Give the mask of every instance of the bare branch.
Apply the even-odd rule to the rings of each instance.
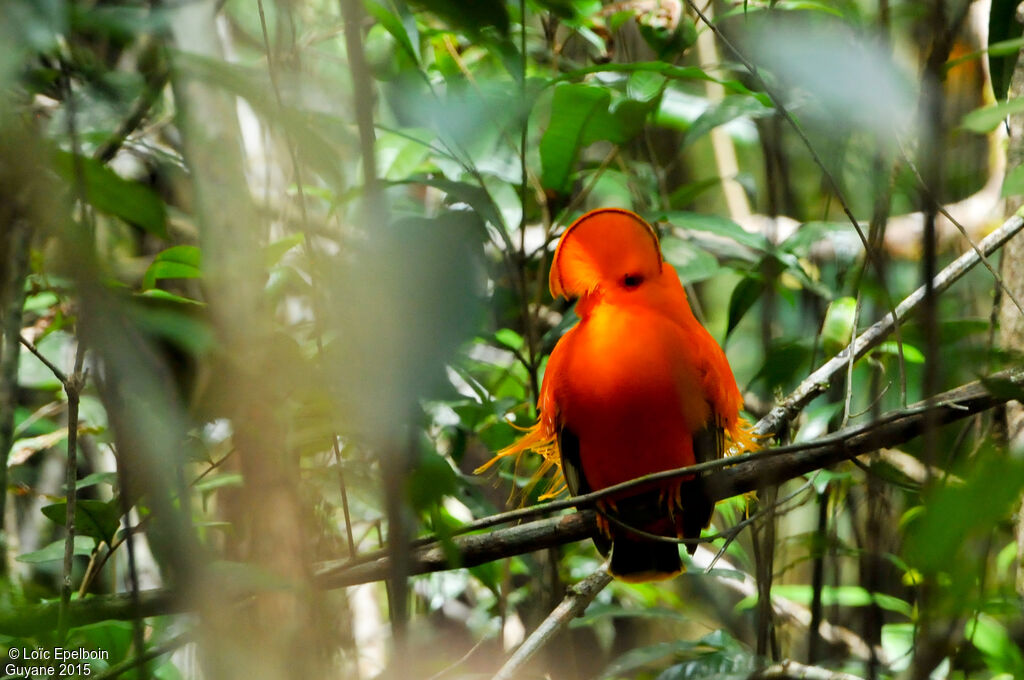
[[[614,579],[603,564],[597,571],[575,585],[569,587],[564,599],[510,657],[497,673],[493,676],[493,680],[511,680],[534,655],[543,646],[566,627],[574,619],[581,615],[601,590]]]

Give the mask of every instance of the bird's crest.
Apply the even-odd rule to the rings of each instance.
[[[653,277],[661,273],[662,257],[656,232],[648,223],[631,211],[614,208],[603,208],[586,213],[571,224],[563,234],[556,250],[549,277],[550,289],[553,297],[564,296],[568,298],[580,297],[594,291],[623,273]]]

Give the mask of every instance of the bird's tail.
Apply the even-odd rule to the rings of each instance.
[[[618,536],[614,539],[609,569],[610,573],[621,580],[632,583],[669,579],[684,571],[677,544],[661,543],[648,540],[637,541],[624,536]]]

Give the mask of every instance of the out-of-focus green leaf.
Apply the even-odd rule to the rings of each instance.
[[[849,297],[844,297],[834,300],[828,307],[822,327],[821,336],[826,355],[830,357],[837,354],[850,343],[854,329],[857,303],[855,298]]]
[[[993,671],[1006,673],[1015,678],[1024,677],[1024,658],[1018,645],[1008,632],[1007,628],[992,616],[983,613],[969,619],[965,625],[964,635],[985,656],[988,668]]]
[[[903,358],[907,363],[918,364],[923,364],[925,360],[924,354],[916,347],[903,341],[902,346]],[[900,347],[895,341],[886,341],[878,345],[873,351],[873,353],[894,357],[899,357]]]
[[[938,487],[927,501],[923,512],[907,523],[904,555],[909,563],[924,573],[933,574],[943,571],[965,577],[957,570],[976,567],[964,553],[970,537],[988,533],[1002,519],[1007,517],[1024,487],[1024,461],[983,451],[975,459],[962,484]]]
[[[670,235],[661,240],[661,247],[665,260],[675,268],[680,280],[687,284],[707,279],[719,272],[721,268],[716,258],[704,250],[685,240]]]
[[[740,117],[759,118],[774,114],[774,108],[764,105],[758,98],[748,95],[729,95],[708,109],[697,118],[687,132],[680,146],[681,150],[685,148],[710,131],[714,128]]]
[[[383,5],[373,0],[363,0],[363,5],[369,15],[375,19],[400,45],[407,56],[411,58],[413,64],[418,66],[420,59],[418,46],[413,43],[405,27],[399,18],[393,14]]]
[[[201,278],[201,250],[196,246],[180,245],[166,249],[156,256],[144,275],[142,286],[144,290],[154,288],[158,280],[165,279]]]
[[[107,502],[89,499],[79,499],[75,505],[74,523],[77,534],[91,537],[110,544],[120,525],[120,504],[117,498]],[[63,527],[67,510],[67,502],[63,501],[58,503],[45,506],[41,508],[42,514]]]
[[[299,232],[285,237],[267,245],[264,249],[264,263],[269,268],[279,264],[284,255],[294,248],[305,243],[305,233]]]
[[[59,150],[55,155],[55,168],[70,188],[78,186],[80,173],[86,200],[99,211],[116,216],[161,238],[167,238],[166,223],[166,207],[158,195],[146,186],[125,179],[104,165],[88,157],[79,156]]]
[[[1008,116],[1024,111],[1024,97],[1018,97],[1000,102],[994,105],[982,107],[974,110],[965,115],[960,126],[966,129],[981,134],[986,134],[994,129]]]
[[[670,79],[710,81],[719,83],[731,92],[750,95],[756,97],[766,106],[771,106],[771,99],[766,94],[754,92],[738,81],[734,80],[721,80],[710,75],[698,67],[687,67],[677,66],[664,62],[647,62],[608,63],[586,67],[567,72],[552,81],[552,83],[581,80],[584,76],[594,73],[611,72],[623,73],[648,72],[661,74]]]
[[[51,543],[39,550],[19,555],[14,559],[20,562],[32,564],[37,564],[62,560],[65,552],[65,543],[62,539]],[[96,540],[92,536],[76,535],[74,541],[74,555],[87,555],[91,554],[96,544]]]
[[[1001,194],[1003,197],[1024,195],[1024,165],[1018,165],[1011,170],[1006,176],[1003,183]]]
[[[821,601],[824,606],[865,607],[870,606],[873,602],[883,609],[903,614],[909,617],[912,613],[912,608],[910,604],[896,597],[882,593],[872,593],[866,589],[859,586],[824,586],[821,593]],[[813,589],[810,585],[780,584],[772,587],[772,595],[783,597],[806,606],[810,606],[813,596]]]
[[[430,11],[454,27],[463,29],[474,35],[478,35],[486,29],[493,29],[503,36],[508,33],[510,21],[505,3],[500,0],[475,0],[471,2],[461,2],[457,0],[414,0],[414,4],[422,7]]]
[[[708,233],[718,237],[730,240],[755,250],[762,251],[767,250],[767,242],[761,234],[751,233],[730,219],[716,215],[682,211],[672,211],[655,214],[652,218],[657,221],[667,221],[678,227],[688,230]]]

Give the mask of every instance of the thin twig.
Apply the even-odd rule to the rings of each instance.
[[[578,584],[568,587],[568,592],[564,599],[510,657],[497,673],[493,676],[493,680],[509,680],[517,675],[522,668],[536,653],[543,646],[566,627],[571,621],[581,615],[601,590],[613,580],[605,564],[597,570]]]

